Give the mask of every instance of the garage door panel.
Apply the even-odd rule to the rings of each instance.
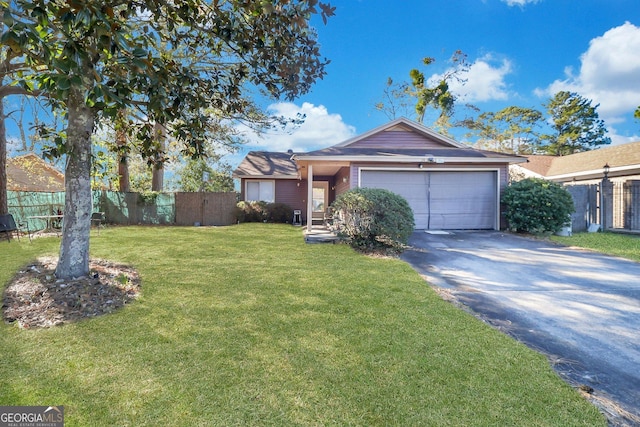
[[[361,186],[387,189],[404,197],[413,209],[416,228],[421,229],[494,229],[497,215],[496,173],[492,171],[454,171],[449,172],[431,171],[361,171]]]

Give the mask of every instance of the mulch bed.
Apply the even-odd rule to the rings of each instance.
[[[139,296],[141,283],[137,271],[131,267],[99,259],[91,259],[90,264],[90,275],[72,280],[58,280],[54,273],[58,258],[50,257],[42,257],[26,266],[17,273],[5,289],[2,300],[3,319],[10,323],[16,322],[21,328],[45,328],[111,313]]]

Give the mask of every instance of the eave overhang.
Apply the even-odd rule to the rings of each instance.
[[[425,155],[420,156],[386,155],[370,156],[372,155],[360,156],[313,156],[297,155],[293,158],[298,162],[337,162],[360,163],[367,163],[371,162],[380,163],[432,163],[436,164],[457,163],[523,163],[528,160],[523,157],[442,157]]]
[[[580,171],[555,175],[549,175],[544,178],[553,181],[560,181],[565,182],[575,178],[580,180],[601,179],[604,175],[603,168],[593,169],[594,170]],[[617,175],[627,175],[635,171],[640,175],[640,165],[631,165],[615,167],[611,167],[608,173],[610,178],[614,177]]]
[[[251,174],[253,175],[241,174],[243,175],[237,174],[233,174],[232,177],[238,179],[247,179],[270,180],[299,179],[299,175],[259,175]]]

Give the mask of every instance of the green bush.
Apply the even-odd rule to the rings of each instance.
[[[267,212],[266,208],[267,204],[266,202],[258,201],[241,201],[237,203],[235,213],[236,218],[238,223],[251,222],[264,222],[267,218]]]
[[[509,224],[509,228],[517,232],[544,233],[552,233],[557,231],[567,222],[570,215],[575,211],[572,197],[568,191],[560,185],[553,182],[538,178],[530,178],[509,184],[502,197],[502,202],[505,206],[505,216]]]
[[[267,221],[271,222],[280,223],[288,223],[292,221],[293,215],[293,209],[286,204],[282,203],[269,203],[266,208],[268,213]]]
[[[404,198],[387,190],[367,188],[356,188],[341,194],[332,205],[334,212],[334,225],[341,236],[345,237],[354,248],[366,251],[376,251],[382,249],[398,252],[403,250],[414,228],[414,219],[412,210]]]
[[[241,223],[248,222],[269,222],[286,223],[292,221],[293,211],[288,205],[281,203],[269,203],[261,201],[241,201],[236,204],[235,215],[237,222]]]

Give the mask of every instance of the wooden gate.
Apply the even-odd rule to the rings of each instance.
[[[234,212],[236,205],[236,192],[217,193],[197,192],[191,193],[183,192],[179,192],[175,194],[176,219],[175,221],[176,225],[197,225],[208,226],[213,225],[217,226],[230,225],[236,222]]]
[[[623,193],[624,209],[624,228],[630,230],[640,230],[640,180],[629,180],[624,183]]]

